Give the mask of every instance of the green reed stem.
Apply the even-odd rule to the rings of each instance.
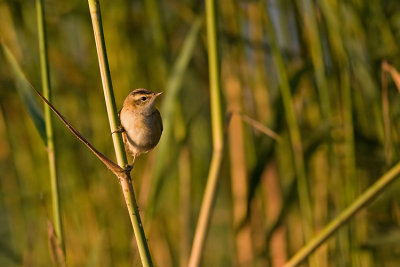
[[[217,36],[216,32],[215,9],[215,0],[206,0],[206,13],[207,35],[209,70],[210,97],[211,105],[211,117],[213,144],[213,152],[206,186],[196,229],[190,257],[189,262],[189,267],[195,267],[199,266],[201,257],[204,247],[205,241],[209,226],[213,208],[221,165],[223,157],[223,149],[224,145],[223,140],[223,128],[222,113],[221,94],[220,81],[219,62]]]
[[[100,5],[98,0],[88,0],[94,33],[96,44],[100,70],[105,98],[106,105],[110,126],[112,132],[116,131],[119,125],[116,106],[114,97],[110,72],[108,62],[102,24]],[[128,175],[128,179],[120,179],[122,189],[130,217],[143,267],[153,266],[150,253],[142,224],[130,175]],[[115,150],[118,164],[123,168],[127,165],[127,160],[121,134],[117,133],[112,135]]]
[[[313,226],[311,200],[307,182],[306,172],[305,171],[303,149],[300,132],[294,108],[291,94],[289,81],[284,61],[276,41],[277,37],[269,16],[268,12],[265,12],[264,19],[266,30],[270,37],[269,39],[271,43],[272,55],[278,71],[279,86],[281,93],[287,122],[289,130],[289,135],[292,148],[292,156],[294,163],[298,189],[300,210],[302,215],[303,221],[304,235],[306,239],[311,238]]]
[[[325,119],[331,120],[332,116],[328,84],[326,76],[323,53],[322,51],[320,35],[318,29],[318,22],[316,17],[316,13],[313,2],[309,0],[296,1],[300,8],[302,16],[304,21],[305,31],[307,35],[309,46],[309,50],[314,68],[315,76],[320,99],[320,102],[322,113]]]
[[[343,203],[342,208],[350,204],[355,199],[357,188],[356,174],[354,130],[353,115],[353,106],[351,80],[349,61],[343,42],[343,31],[340,25],[340,4],[325,0],[319,0],[318,4],[324,17],[329,36],[331,48],[332,57],[337,63],[339,71],[340,91],[340,99],[342,104],[340,107],[343,122],[344,146],[343,156],[344,175],[341,189],[343,193],[340,196],[341,202]],[[358,245],[356,228],[362,228],[355,225],[349,225],[346,231],[342,232],[338,239],[338,248],[341,254],[344,258],[348,258],[353,265],[357,265],[357,258],[360,258],[361,251],[357,247]]]
[[[46,133],[46,140],[49,166],[51,189],[52,203],[54,227],[57,237],[65,254],[65,247],[61,214],[60,207],[59,182],[57,177],[56,160],[56,155],[54,145],[54,136],[53,131],[51,111],[48,105],[44,104],[45,129]],[[46,32],[44,18],[45,11],[44,9],[43,0],[36,0],[37,21],[38,27],[38,34],[41,74],[43,95],[51,103],[51,87],[50,83],[48,62],[47,47]]]
[[[342,212],[318,234],[311,240],[292,257],[283,267],[292,267],[297,266],[303,261],[314,251],[321,245],[330,237],[351,218],[359,211],[374,199],[388,187],[399,176],[400,172],[400,163],[397,163],[396,165],[382,176],[370,187],[360,196],[347,208]]]

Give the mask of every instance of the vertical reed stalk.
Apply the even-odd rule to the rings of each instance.
[[[331,120],[331,109],[329,92],[328,88],[328,84],[325,72],[325,67],[323,59],[323,54],[321,44],[321,40],[318,29],[318,24],[317,19],[315,13],[316,13],[313,2],[309,0],[304,0],[300,1],[297,1],[300,10],[303,17],[305,27],[305,31],[307,35],[307,39],[309,46],[309,50],[314,68],[316,81],[320,99],[320,103],[323,116],[326,119]]]
[[[280,91],[281,91],[285,114],[289,130],[289,135],[292,148],[292,154],[297,180],[299,198],[300,210],[302,215],[303,221],[304,236],[307,240],[311,237],[313,229],[312,211],[311,200],[308,187],[304,163],[304,159],[303,150],[299,128],[292,101],[289,81],[282,56],[278,46],[276,34],[271,22],[268,12],[265,12],[264,18],[266,30],[270,37],[271,46],[273,59],[277,67]]]
[[[324,62],[324,58],[318,26],[319,21],[317,19],[314,1],[306,0],[296,1],[299,8],[304,24],[304,32],[306,36],[307,47],[310,54],[312,63],[314,68],[314,72],[318,93],[322,118],[328,122],[328,124],[332,124],[332,114],[330,100],[330,92],[326,75]],[[328,150],[329,164],[329,169],[333,165],[334,159],[333,160],[332,140],[331,142],[332,136],[330,132],[328,144],[329,152]],[[330,170],[325,177],[325,180],[329,180],[331,174]],[[320,203],[316,203],[317,207]]]
[[[253,261],[252,231],[249,224],[242,225],[248,214],[248,208],[247,204],[248,196],[248,183],[249,179],[247,174],[246,161],[246,151],[243,124],[240,116],[233,116],[230,120],[228,134],[231,177],[232,204],[233,220],[233,227],[235,230],[235,245],[236,265],[243,266]],[[243,98],[241,85],[235,68],[234,57],[233,53],[229,53],[231,60],[227,59],[223,61],[223,74],[222,74],[228,105],[228,110],[233,110],[238,111],[242,110],[241,106],[241,102]]]
[[[104,38],[99,0],[88,0],[94,33],[99,63],[107,110],[110,126],[112,132],[116,131],[119,125],[119,121],[117,115],[117,111],[114,97],[110,72],[108,62]],[[143,267],[153,266],[150,254],[140,216],[130,175],[128,173],[128,179],[121,179],[120,182],[130,217],[136,240]],[[123,168],[127,165],[127,160],[121,136],[121,134],[113,134],[112,136],[118,164]]]
[[[44,102],[44,108],[45,126],[47,150],[48,155],[51,189],[53,216],[54,227],[56,235],[65,254],[65,247],[60,207],[59,184],[57,176],[55,148],[54,147],[54,138],[51,112],[50,107]],[[38,33],[39,48],[41,73],[42,87],[44,97],[51,103],[51,87],[50,83],[48,62],[47,47],[46,32],[44,18],[45,12],[43,2],[43,0],[36,0],[36,4]]]
[[[188,146],[184,146],[181,151],[179,158],[179,185],[180,207],[180,216],[179,220],[180,228],[180,267],[184,267],[188,266],[189,257],[190,253],[190,239],[191,233],[190,229],[191,197],[191,190],[190,171],[191,165],[190,160],[190,151]]]
[[[217,30],[215,18],[215,0],[206,0],[206,15],[207,35],[209,74],[211,110],[212,135],[213,139],[213,151],[207,182],[196,229],[190,257],[189,262],[189,267],[195,267],[199,266],[201,257],[204,247],[205,241],[209,226],[214,203],[220,170],[223,157],[223,123],[222,118],[221,95],[220,81],[219,62],[217,37],[216,30]]]
[[[319,5],[324,16],[329,34],[329,40],[331,44],[333,57],[339,67],[341,95],[341,110],[345,147],[343,160],[344,172],[345,175],[342,183],[342,189],[344,193],[341,198],[342,199],[343,207],[349,204],[355,198],[357,189],[356,178],[355,150],[354,137],[353,109],[351,85],[350,80],[350,69],[349,62],[343,42],[343,31],[340,26],[340,5],[331,1],[323,0],[319,0]],[[355,225],[351,225],[339,238],[339,244],[340,254],[347,258],[352,259],[352,265],[359,265],[358,259],[360,255],[360,251],[356,248],[359,239],[355,238],[360,228],[361,221]]]

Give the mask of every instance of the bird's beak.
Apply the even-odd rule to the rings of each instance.
[[[162,94],[164,92],[157,92],[159,93],[155,93],[155,97],[156,97]]]

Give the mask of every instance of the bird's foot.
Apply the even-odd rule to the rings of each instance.
[[[121,133],[125,132],[125,129],[121,126],[123,125],[119,125],[117,129],[118,130],[113,131],[111,134],[117,133]]]
[[[136,155],[133,155],[133,160],[131,165],[127,164],[126,164],[124,169],[126,173],[127,172],[129,174],[133,168],[135,161]]]
[[[125,172],[130,173],[133,168],[133,163],[132,165],[126,164],[124,170]]]

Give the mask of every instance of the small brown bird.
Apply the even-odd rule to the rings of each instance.
[[[155,99],[163,92],[157,93],[144,89],[136,89],[129,94],[124,101],[120,114],[121,129],[118,131],[122,132],[126,150],[133,156],[133,161],[132,165],[127,166],[128,171],[132,169],[136,157],[153,149],[159,142],[163,129],[162,119],[161,118],[160,113],[155,106]]]

